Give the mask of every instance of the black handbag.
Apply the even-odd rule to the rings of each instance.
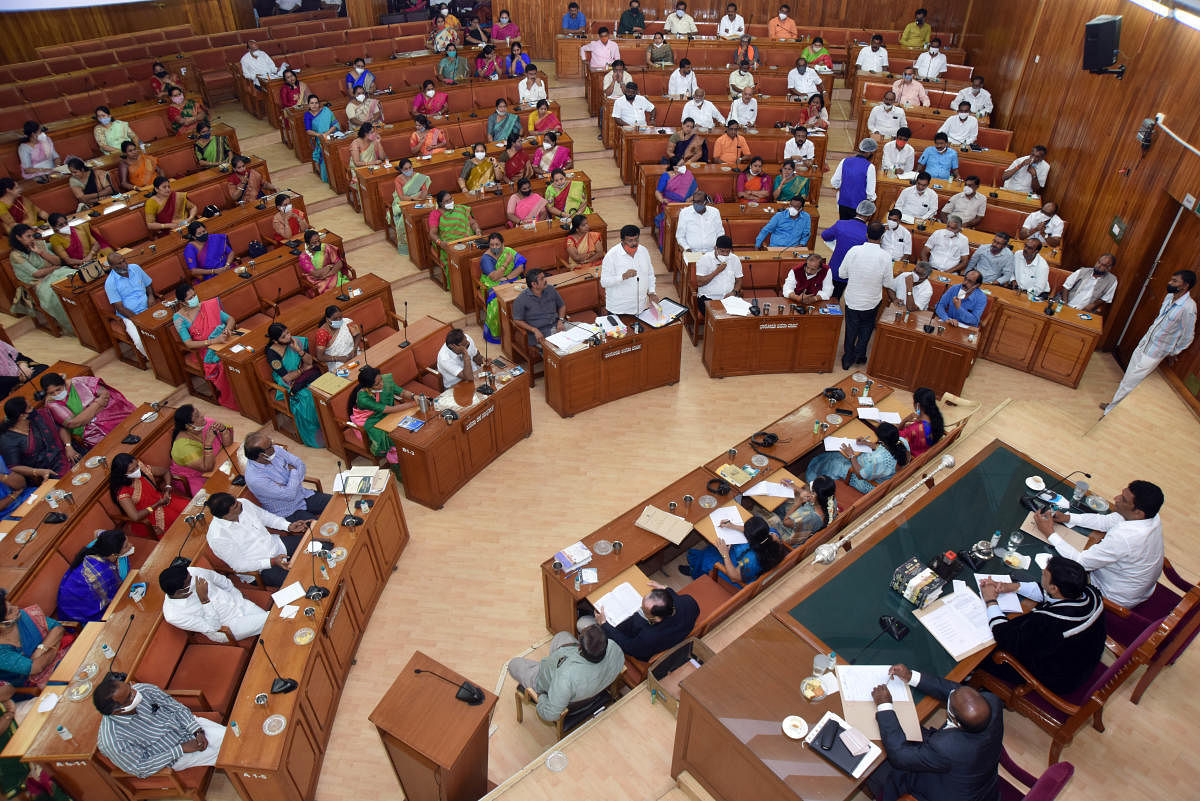
[[[253,240],[248,244],[247,254],[250,259],[258,258],[264,255],[268,252],[268,248],[259,240]]]

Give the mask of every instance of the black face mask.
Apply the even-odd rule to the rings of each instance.
[[[165,70],[155,71],[155,76],[161,79],[166,77],[168,73]]]
[[[1168,294],[1175,294],[1181,291],[1182,287],[1175,285],[1169,285],[1165,288]]]
[[[1104,275],[1105,271],[1093,268],[1093,275],[1096,277],[1100,277]]]
[[[628,100],[627,101],[631,102],[635,99],[636,95],[635,94],[625,93],[624,97]]]
[[[205,233],[195,235],[195,241],[203,243],[208,239],[208,235],[209,234]]]
[[[531,193],[531,189],[525,189],[523,190],[519,190],[520,195],[524,197],[528,197]]]
[[[314,253],[319,252],[321,245],[318,243],[309,246],[309,250]]]

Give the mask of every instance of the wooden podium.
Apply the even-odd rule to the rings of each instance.
[[[417,650],[368,718],[377,728],[407,801],[475,801],[487,793],[488,730],[491,713],[498,699],[493,693],[484,690],[484,704],[471,706],[455,698],[456,687],[434,675],[413,673],[418,668],[436,672],[458,684],[465,678]]]

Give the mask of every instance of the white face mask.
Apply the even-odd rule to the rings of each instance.
[[[939,48],[935,47],[931,47],[929,51],[930,54],[936,56],[939,52]]]
[[[60,228],[56,229],[55,228],[56,232],[64,236],[68,236],[70,233],[70,226],[65,226]]]
[[[291,212],[292,208],[291,204],[285,204],[282,208],[283,213],[287,214]]]
[[[964,195],[968,197],[974,195],[975,191],[974,187],[969,186],[965,186],[963,190]]]
[[[675,12],[676,16],[680,18],[684,16],[684,10],[680,10],[678,8]]]
[[[330,327],[335,330],[339,329],[343,326],[344,320],[340,319],[336,320],[330,320],[329,323]]]
[[[111,117],[102,115],[97,118],[100,125],[108,125],[111,121]]]
[[[778,16],[780,20],[786,20],[787,16],[787,14],[783,12],[779,12]]]
[[[728,255],[716,254],[716,259],[718,263],[726,263],[728,259]]]
[[[477,150],[474,154],[474,157],[478,160],[482,160],[486,156],[486,152]]]
[[[898,221],[889,219],[887,222],[887,225],[890,230],[894,230],[897,229],[899,224]]]
[[[686,171],[686,166],[681,164],[676,167],[677,174],[684,174]]]
[[[444,207],[444,211],[452,211],[454,208],[454,203],[451,199],[451,201],[447,201]]]
[[[435,90],[433,89],[428,89],[430,90],[426,90],[425,95],[430,98],[433,98],[435,94]]]
[[[38,134],[37,139],[41,142],[46,142],[48,139],[48,135],[43,131]]]
[[[883,105],[886,110],[890,110],[893,106],[893,104],[891,101],[884,100]]]
[[[958,116],[961,121],[965,121],[968,117],[969,113],[964,112],[960,112]]]
[[[67,390],[63,389],[49,396],[51,400],[56,401],[61,401],[65,400],[68,394]]]
[[[131,472],[126,475],[128,479],[135,480],[141,477],[142,473],[141,468],[136,468]]]
[[[548,142],[543,142],[542,147],[543,149],[548,151],[552,149],[554,146],[552,143]]]
[[[364,68],[356,66],[354,70],[356,74],[361,74],[364,72]]]
[[[794,218],[799,216],[799,210],[794,207],[790,207],[787,209],[788,215]]]
[[[500,21],[503,25],[504,24],[508,23],[509,19],[507,16],[502,16],[500,17]]]
[[[141,704],[143,697],[139,690],[138,692],[135,688],[133,697],[128,705],[121,710],[123,712],[132,712]]]
[[[366,96],[363,94],[357,94],[356,97],[357,102],[361,103],[365,102]]]

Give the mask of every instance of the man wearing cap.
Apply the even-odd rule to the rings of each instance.
[[[876,198],[876,174],[872,158],[879,145],[873,139],[865,138],[860,141],[857,153],[853,156],[841,160],[829,184],[838,191],[839,220],[851,220],[856,216],[858,205],[865,200],[874,202]]]
[[[846,288],[846,279],[839,269],[847,254],[851,249],[867,241],[867,221],[874,215],[876,208],[873,202],[864,199],[858,204],[854,218],[847,220],[840,220],[822,232],[821,237],[826,243],[833,243],[833,253],[828,264],[833,274],[834,298],[841,298]]]

